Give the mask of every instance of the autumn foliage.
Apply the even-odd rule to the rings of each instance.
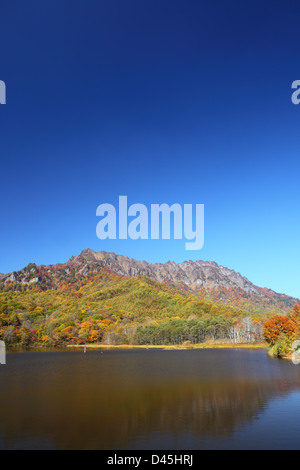
[[[265,337],[269,343],[273,343],[283,333],[289,335],[296,334],[300,324],[300,305],[294,307],[289,316],[275,316],[269,320],[270,313],[260,314],[250,314],[248,310],[243,309],[243,303],[239,306],[233,294],[228,302],[203,298],[197,293],[181,289],[143,277],[128,278],[99,267],[98,271],[88,271],[85,276],[72,270],[72,264],[57,268],[55,280],[48,278],[46,267],[38,268],[31,265],[26,269],[25,275],[41,275],[41,285],[16,283],[11,282],[0,294],[0,340],[4,340],[7,345],[59,347],[89,343],[122,344],[180,344],[186,340],[192,343],[210,340],[237,343],[250,343],[262,340],[263,324],[265,320]],[[70,270],[68,277],[64,277],[63,272]]]
[[[288,337],[293,337],[297,328],[297,324],[294,319],[292,319],[286,316],[275,315],[270,319],[264,323],[264,337],[269,344],[274,345],[281,335],[284,335]]]

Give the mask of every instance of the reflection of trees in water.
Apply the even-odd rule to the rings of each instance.
[[[93,368],[89,369],[69,364],[67,370],[63,364],[60,370],[46,376],[40,371],[28,373],[19,371],[8,381],[1,382],[0,400],[2,404],[0,436],[4,434],[8,448],[17,435],[31,437],[31,447],[48,440],[54,448],[122,448],[139,436],[143,440],[151,439],[153,433],[164,434],[179,438],[187,432],[198,440],[218,437],[229,437],[235,429],[250,422],[262,411],[272,399],[300,389],[299,375],[288,367],[285,374],[263,378],[262,374],[249,378],[245,374],[230,378],[200,377],[163,377],[158,381],[152,380],[151,376],[121,372],[119,377],[114,376],[109,368],[102,369],[102,375],[93,374]],[[17,444],[22,447],[22,441]]]
[[[118,404],[115,409],[115,426],[111,426],[111,414],[107,413],[102,416],[103,423],[107,431],[105,438],[106,446],[113,445],[117,447],[127,441],[128,436],[141,435],[143,439],[150,439],[153,432],[166,433],[178,437],[186,432],[192,434],[195,438],[204,439],[220,436],[229,436],[237,427],[247,424],[259,414],[274,397],[288,393],[285,384],[278,383],[276,389],[272,384],[262,381],[254,383],[246,380],[228,383],[212,383],[199,387],[199,384],[192,384],[184,385],[176,384],[160,387],[153,386],[151,390],[144,390],[138,394],[123,395],[123,399],[119,402],[113,401]]]

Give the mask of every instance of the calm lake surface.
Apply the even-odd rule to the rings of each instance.
[[[7,354],[7,365],[0,365],[0,449],[9,449],[188,449],[300,449],[300,368],[287,361],[269,358],[264,350],[211,350],[131,350],[89,351],[85,354],[81,351],[31,352]]]

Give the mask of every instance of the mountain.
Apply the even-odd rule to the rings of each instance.
[[[138,261],[122,255],[102,251],[96,252],[90,249],[85,249],[79,255],[71,257],[67,263],[45,266],[36,266],[33,262],[22,270],[0,277],[0,292],[11,291],[22,291],[27,290],[42,291],[54,289],[60,289],[65,285],[71,285],[75,286],[98,275],[104,269],[121,276],[132,277],[145,277],[164,285],[172,287],[188,294],[208,299],[217,304],[229,305],[251,314],[264,313],[284,313],[290,311],[299,300],[283,294],[279,294],[269,289],[256,286],[245,277],[235,271],[219,265],[215,262],[203,261],[186,261],[179,263],[172,262],[151,264],[145,261]]]
[[[5,275],[0,281],[0,338],[10,347],[29,346],[64,347],[68,345],[81,345],[86,343],[155,345],[193,343],[200,343],[206,341],[236,342],[241,343],[263,340],[263,324],[271,315],[290,312],[298,300],[270,290],[259,288],[238,273],[213,262],[191,261],[180,263],[151,264],[144,261],[137,261],[114,253],[96,252],[88,249],[64,263],[46,266],[31,263],[21,270]]]

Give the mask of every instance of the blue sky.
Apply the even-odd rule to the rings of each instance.
[[[0,106],[1,205],[0,272],[9,272],[22,268],[30,262],[49,264],[65,261],[85,248],[110,251],[153,262],[172,260],[198,259],[211,260],[238,271],[255,283],[300,298],[299,271],[300,259],[299,240],[300,224],[299,205],[300,107],[291,103],[291,83],[300,78],[299,55],[299,20],[300,6],[298,1],[245,1],[109,0],[48,0],[2,0],[0,22],[0,77],[7,85],[7,104]],[[96,236],[96,207],[102,203],[117,204],[119,195],[127,195],[129,203],[205,204],[205,245],[201,251],[185,251],[185,240],[99,240]]]

